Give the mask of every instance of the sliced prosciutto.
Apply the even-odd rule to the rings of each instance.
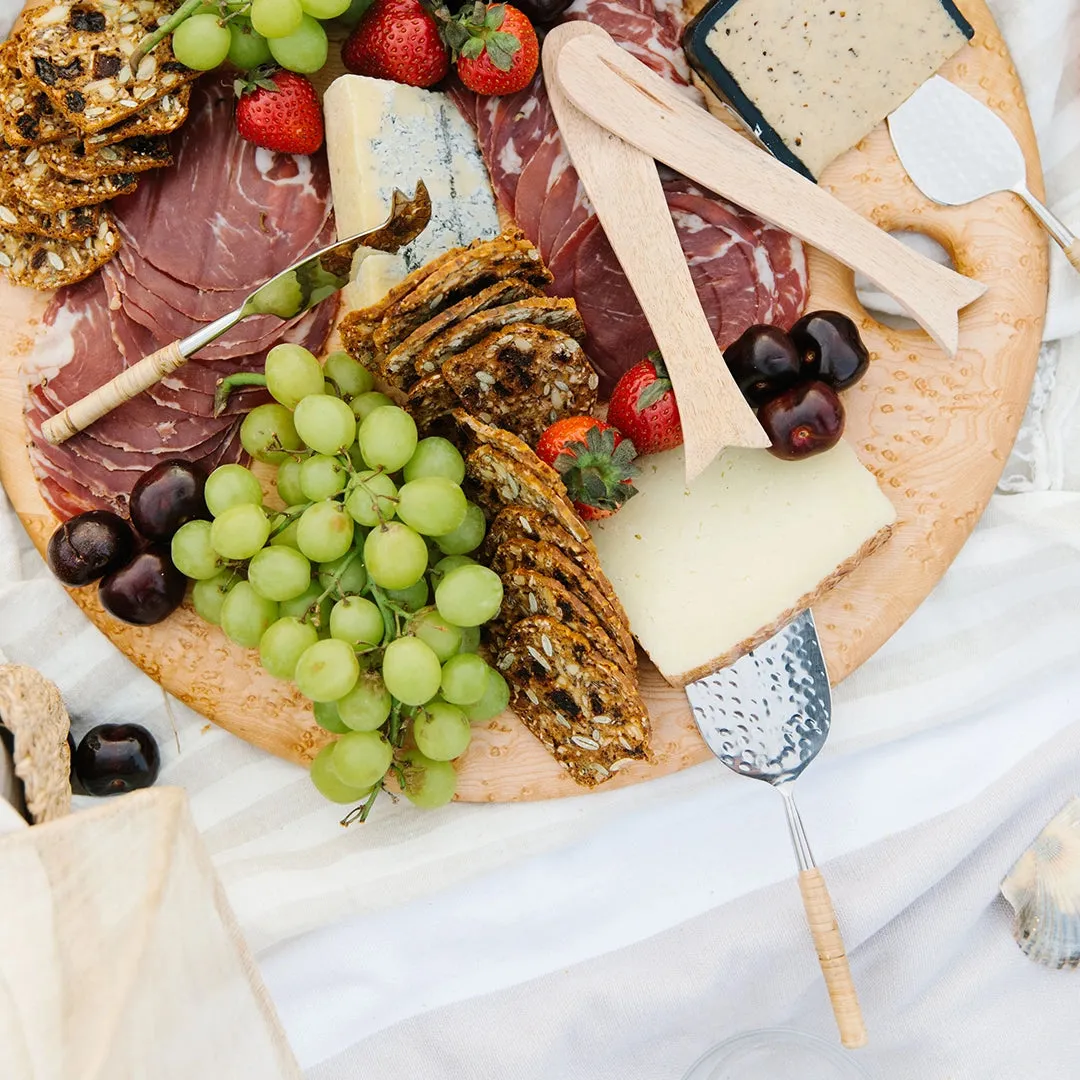
[[[112,204],[123,239],[122,254],[95,277],[56,293],[45,314],[45,329],[32,362],[24,367],[30,457],[45,500],[63,518],[95,507],[126,512],[128,494],[139,476],[165,456],[202,462],[208,469],[244,457],[238,435],[240,415],[267,397],[259,388],[234,392],[223,415],[213,417],[213,398],[220,379],[238,371],[262,368],[266,351],[279,341],[292,341],[318,351],[329,334],[336,311],[332,299],[291,321],[261,315],[247,319],[172,374],[58,447],[47,444],[40,434],[44,421],[147,355],[232,310],[265,279],[334,236],[328,171],[324,156],[298,157],[271,154],[239,139],[231,118],[233,91],[229,79],[209,75],[193,88],[189,123],[173,137],[176,166],[143,177],[137,193]]]
[[[550,292],[576,298],[588,331],[587,351],[601,376],[601,388],[608,393],[621,374],[656,344],[645,316],[594,213],[558,131],[540,73],[527,89],[505,98],[481,98],[457,88],[452,92],[464,116],[474,127],[499,202],[538,247],[554,276]],[[703,308],[719,345],[726,346],[753,323],[768,322],[788,328],[801,314],[807,294],[806,264],[801,244],[791,236],[662,168],[666,199]],[[681,5],[663,0],[575,0],[564,18],[592,22],[607,31],[617,43],[669,81],[701,100],[689,83],[690,74],[679,41],[682,29]]]

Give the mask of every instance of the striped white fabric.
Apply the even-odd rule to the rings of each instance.
[[[355,1076],[376,1063],[383,1077],[680,1076],[689,1051],[710,1041],[707,1028],[687,1030],[661,1069],[623,1054],[618,1074],[587,1059],[570,1068],[572,1029],[488,1029],[486,1020],[510,1023],[499,999],[470,1001],[646,939],[793,873],[779,805],[774,794],[709,764],[636,788],[541,804],[458,806],[427,814],[385,801],[363,828],[339,829],[337,809],[320,801],[301,770],[260,753],[192,714],[128,664],[71,604],[28,543],[8,505],[0,498],[0,647],[12,660],[35,665],[61,686],[79,732],[96,722],[128,720],[146,724],[159,739],[165,760],[162,782],[182,784],[241,925],[257,955],[301,1063],[321,1080]],[[1080,338],[1080,283],[1055,255],[1053,297],[1037,391],[1000,494],[941,585],[900,632],[836,693],[834,730],[823,760],[800,783],[808,829],[820,860],[852,851],[965,803],[1076,718],[1080,689]],[[1022,73],[1040,138],[1051,202],[1077,228],[1080,221],[1080,132],[1080,0],[996,0],[995,7]],[[452,1070],[441,1065],[441,1031],[447,1014],[463,1024]],[[506,1072],[469,1067],[470,1049],[490,1064],[501,1041],[515,1044]],[[587,979],[549,983],[571,1008]],[[411,1054],[395,1059],[393,1025],[406,1022]],[[900,911],[913,895],[895,880],[890,910]],[[677,1019],[670,1013],[647,1020],[669,1035]],[[745,1025],[775,1017],[764,1008],[745,1013]],[[838,897],[842,915],[858,906],[855,892]],[[601,1038],[582,1044],[598,1055],[606,1052]],[[694,936],[675,937],[681,948],[694,950]],[[758,985],[753,1000],[767,1001],[769,985]],[[664,958],[641,952],[642,964],[662,964]],[[957,1068],[950,1077],[989,1077]],[[630,968],[647,982],[652,968]],[[677,1008],[675,996],[651,1006]]]

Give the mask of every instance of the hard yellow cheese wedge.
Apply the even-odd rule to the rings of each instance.
[[[766,451],[729,448],[688,488],[685,482],[682,449],[641,458],[642,474],[635,482],[639,492],[614,516],[591,524],[602,565],[628,615],[632,632],[668,682],[680,686],[731,662],[815,599],[825,581],[852,568],[886,537],[896,515],[894,508],[845,442],[824,453],[798,461],[781,461]]]

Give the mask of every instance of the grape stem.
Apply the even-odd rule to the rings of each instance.
[[[331,575],[331,580],[328,586],[312,604],[310,610],[314,608],[318,608],[335,590],[339,589],[341,580],[345,572],[359,554],[358,550],[354,549],[350,552],[348,557],[337,571]]]
[[[128,64],[133,74],[137,72],[139,65],[148,53],[152,51],[161,40],[172,32],[202,5],[203,0],[186,0],[167,20],[153,32],[142,39],[128,58]]]
[[[383,618],[384,628],[384,640],[388,643],[399,636],[400,630],[398,619],[399,609],[386,596],[382,589],[375,585],[369,583],[370,593]]]
[[[401,748],[404,736],[404,726],[401,722],[402,703],[393,697],[387,733],[388,741],[396,748]]]
[[[213,403],[213,415],[216,419],[227,408],[229,396],[234,388],[254,386],[266,387],[267,383],[265,374],[256,372],[236,372],[218,381],[215,391]],[[185,4],[178,10],[176,15],[194,3],[195,7],[200,6],[202,0],[186,0]]]
[[[269,535],[268,540],[275,537],[288,528],[291,523],[296,519],[313,504],[310,502],[302,504],[297,504],[296,506],[280,512],[284,517],[280,524],[273,528]]]
[[[355,822],[363,823],[367,820],[376,799],[381,789],[381,783],[373,788],[363,804],[352,809],[340,822],[343,827],[347,827]]]

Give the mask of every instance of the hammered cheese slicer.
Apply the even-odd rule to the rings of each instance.
[[[769,783],[783,796],[788,825],[799,868],[799,889],[843,1046],[855,1049],[866,1044],[867,1034],[831,898],[820,870],[816,866],[791,789],[796,779],[823,748],[831,723],[831,694],[829,681],[812,614],[807,608],[765,642],[729,666],[685,686],[697,727],[712,753],[733,772]]]

